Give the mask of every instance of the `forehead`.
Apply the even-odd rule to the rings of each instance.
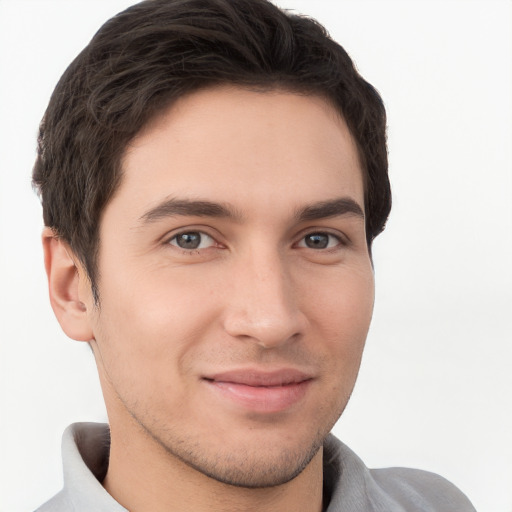
[[[117,196],[132,196],[131,209],[136,210],[169,195],[181,197],[207,198],[224,202],[234,202],[249,207],[257,196],[260,207],[288,201],[297,203],[325,200],[329,194],[335,196],[348,195],[363,203],[363,178],[356,145],[344,121],[334,107],[323,98],[282,91],[259,92],[233,87],[220,87],[200,91],[180,99],[143,129],[128,146],[122,162],[123,178]]]

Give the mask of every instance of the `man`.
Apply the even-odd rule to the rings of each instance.
[[[384,107],[376,90],[359,76],[348,56],[313,20],[286,14],[265,0],[155,0],[139,3],[106,23],[60,79],[41,125],[34,183],[41,194],[45,224],[43,241],[52,307],[67,336],[91,344],[109,416],[109,425],[76,424],[67,429],[63,441],[65,483],[63,491],[39,509],[43,511],[86,510],[292,510],[303,511],[474,510],[464,495],[441,477],[413,469],[368,470],[352,451],[328,434],[346,406],[356,378],[373,307],[372,240],[383,230],[391,205],[387,168]]]

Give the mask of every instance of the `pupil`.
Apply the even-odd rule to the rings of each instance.
[[[319,233],[320,234],[314,234],[306,236],[306,244],[309,248],[322,249],[327,247],[329,240],[328,235]]]
[[[193,232],[189,233],[179,234],[177,238],[177,243],[179,247],[186,249],[196,249],[200,245],[201,241],[201,235],[198,233]]]

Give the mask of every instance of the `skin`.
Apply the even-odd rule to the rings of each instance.
[[[95,306],[87,276],[70,249],[47,228],[43,236],[52,305],[65,332],[74,339],[90,342],[94,351],[111,426],[112,440],[109,469],[103,486],[130,511],[189,510],[269,510],[320,511],[322,507],[322,442],[345,408],[355,382],[372,313],[374,294],[373,271],[366,243],[364,217],[342,206],[356,204],[364,211],[363,178],[356,147],[346,125],[331,105],[320,98],[281,91],[257,92],[230,87],[203,90],[181,99],[143,130],[125,151],[121,186],[104,210],[100,225],[99,276],[100,307]],[[269,372],[275,377],[290,370],[307,376],[307,380],[285,395],[259,388],[263,394],[240,399],[211,377],[234,369],[260,378]],[[190,212],[190,203],[197,200],[222,205],[231,215],[203,206]],[[318,207],[328,201],[338,201],[329,213]],[[190,248],[200,237],[199,247]]]

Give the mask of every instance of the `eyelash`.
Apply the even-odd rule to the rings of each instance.
[[[312,249],[313,250],[333,251],[340,247],[347,246],[347,241],[340,235],[336,234],[326,231],[312,231],[305,234],[300,238],[299,243],[303,242],[306,243],[305,241],[308,237],[321,236],[325,236],[335,240],[337,242],[334,246],[328,247],[330,246],[324,247],[316,248],[305,246],[300,246],[300,247]],[[329,245],[330,241],[328,240],[327,244]]]
[[[214,237],[203,231],[199,230],[188,230],[186,231],[182,231],[173,235],[166,243],[175,247],[183,253],[186,254],[195,254],[199,253],[199,251],[208,249],[217,243]],[[206,237],[213,242],[209,247],[201,247],[185,248],[178,245],[172,242],[177,240],[180,237],[186,235],[199,235],[199,245],[203,244],[203,238]]]
[[[212,248],[216,244],[220,246],[216,241],[214,237],[203,231],[190,229],[191,230],[182,231],[173,235],[171,238],[167,239],[166,244],[171,245],[182,252],[184,254],[198,254],[202,251]],[[302,235],[300,239],[293,245],[300,248],[309,249],[320,252],[335,251],[339,248],[348,245],[348,241],[343,236],[326,231],[311,231]],[[176,243],[171,243],[179,238],[178,237],[187,235],[200,235],[199,245],[198,247],[188,248],[181,247]],[[313,237],[316,236],[325,236],[330,238],[327,242],[327,247],[314,248],[314,247],[307,246],[305,240],[309,237]],[[212,243],[207,247],[199,247],[203,242],[203,237],[210,239]],[[333,238],[336,242],[335,246],[329,246]],[[298,245],[302,243],[305,245]]]

